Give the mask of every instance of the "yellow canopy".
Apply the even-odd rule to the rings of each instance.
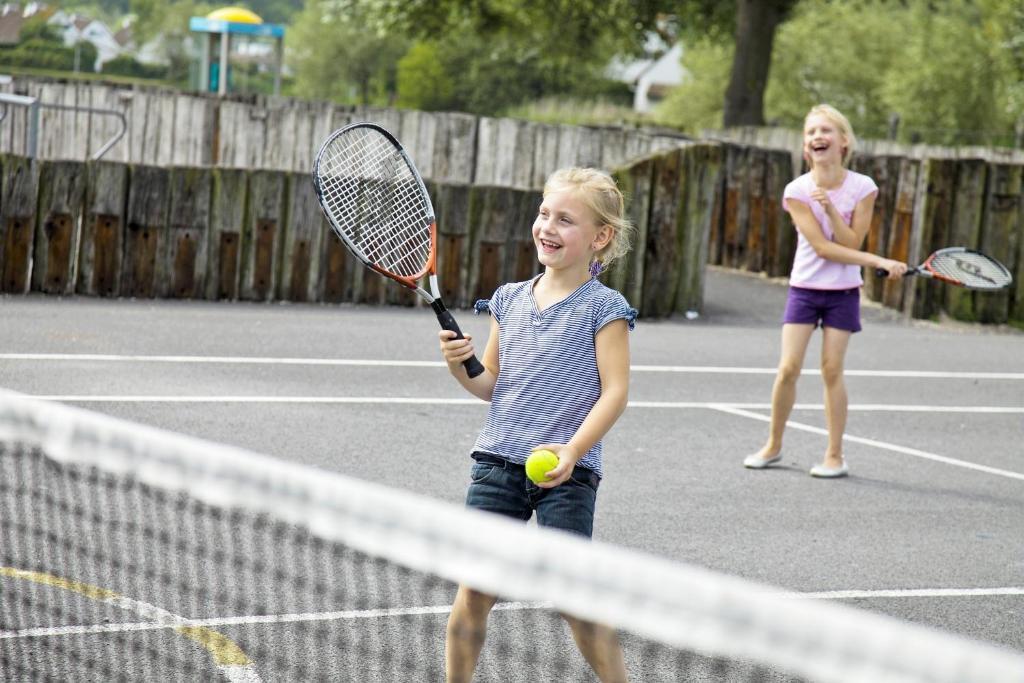
[[[247,9],[239,7],[225,7],[216,10],[207,15],[207,18],[213,20],[221,20],[233,23],[262,24],[263,20],[258,15]]]

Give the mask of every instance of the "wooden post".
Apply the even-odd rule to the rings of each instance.
[[[170,170],[170,198],[167,237],[159,246],[159,255],[156,269],[159,295],[165,298],[202,298],[205,294],[210,225],[212,176],[210,168],[176,167]]]
[[[474,186],[470,193],[469,216],[470,225],[474,226],[472,248],[470,288],[472,300],[489,298],[499,285],[512,280],[510,266],[514,262],[509,253],[512,242],[510,231],[510,215],[519,213],[512,199],[512,192],[504,188],[485,186]]]
[[[445,183],[434,186],[432,194],[437,197],[435,208],[437,215],[438,243],[437,266],[439,283],[443,300],[449,308],[458,308],[472,305],[469,287],[470,246],[473,231],[477,227],[470,222],[469,217],[471,186],[464,184]]]
[[[212,300],[222,299],[235,300],[239,295],[241,259],[241,238],[244,230],[247,200],[248,173],[240,169],[216,168],[211,173],[212,189],[209,229],[207,268],[205,276],[206,287],[205,298]]]
[[[715,191],[718,186],[722,168],[721,158],[722,150],[720,145],[701,144],[682,149],[681,154],[687,159],[686,172],[682,180],[681,210],[683,219],[680,224],[682,235],[681,258],[679,262],[679,278],[674,311],[684,313],[703,311],[705,277]]]
[[[950,232],[950,246],[961,246],[969,248],[977,248],[979,244],[983,214],[985,190],[988,172],[987,164],[982,159],[962,159],[957,162],[952,228]],[[974,295],[972,291],[956,287],[946,287],[946,310],[955,319],[971,321],[976,320]]]
[[[767,231],[767,220],[769,198],[766,191],[767,163],[768,159],[766,150],[752,148],[748,156],[748,175],[746,188],[748,208],[748,217],[742,257],[738,264],[745,270],[753,272],[762,272],[768,259],[765,252],[768,238]]]
[[[1021,222],[1022,166],[990,162],[988,170],[989,177],[979,250],[1011,268],[1015,265]],[[978,321],[988,323],[1005,323],[1009,318],[1010,292],[1006,290],[998,292],[979,292],[974,300]]]
[[[82,218],[86,181],[85,164],[75,161],[44,161],[40,167],[39,215],[41,223],[36,233],[31,289],[49,294],[67,295],[74,291],[75,281],[75,255],[78,249],[79,227]]]
[[[612,264],[610,271],[603,277],[607,284],[623,294],[630,303],[639,310],[643,297],[643,286],[647,236],[652,202],[653,175],[655,164],[651,158],[645,158],[627,167],[618,169],[614,176],[626,200],[626,215],[635,227],[635,233],[631,251],[619,261]]]
[[[287,193],[287,222],[285,226],[282,257],[282,274],[277,299],[303,302],[317,300],[323,240],[332,235],[317,201],[308,173],[290,174]]]
[[[156,262],[161,242],[167,239],[167,223],[170,192],[170,173],[168,169],[149,166],[134,166],[130,171],[127,217],[127,226],[124,243],[124,258],[121,271],[120,292],[122,296],[149,298],[156,296],[160,291],[156,286]]]
[[[917,248],[911,250],[910,265],[915,266],[935,250],[949,245],[952,216],[955,174],[955,162],[951,159],[932,159],[922,161],[917,200],[914,211],[914,231],[918,239]],[[948,286],[925,278],[914,278],[908,293],[907,307],[914,318],[932,318],[942,310],[943,295]]]
[[[120,296],[121,269],[123,260],[124,228],[126,224],[129,170],[129,165],[121,163],[100,161],[88,163],[87,168],[86,197],[78,259],[78,270],[76,291],[81,294],[110,297]]]
[[[915,199],[920,162],[912,159],[903,159],[901,163],[895,206],[889,233],[889,239],[885,253],[887,257],[903,261],[909,261]],[[909,286],[905,280],[898,281],[886,280],[883,287],[883,302],[886,306],[903,311],[904,290]]]
[[[747,187],[749,148],[728,144],[725,147],[725,198],[722,231],[722,265],[733,268],[738,267],[742,262],[749,217],[749,209]]]
[[[852,169],[872,177],[879,189],[875,202],[871,224],[865,242],[865,251],[880,255],[885,255],[889,240],[889,236],[894,217],[899,180],[900,158],[888,156],[874,156],[856,155],[853,160]],[[881,301],[883,297],[884,278],[878,278],[870,268],[864,268],[863,273],[865,295],[872,301]]]
[[[249,176],[248,212],[242,238],[240,296],[243,300],[270,301],[276,292],[279,273],[282,235],[285,216],[285,196],[288,174],[278,171],[256,171]]]
[[[0,291],[11,293],[25,293],[29,291],[31,279],[33,248],[39,186],[39,165],[32,159],[7,155],[0,162],[2,166],[2,189],[0,193]]]
[[[789,214],[784,208],[782,202],[785,187],[793,178],[791,153],[783,151],[769,151],[766,165],[765,180],[765,242],[767,253],[763,268],[769,277],[787,277],[791,271],[797,242],[797,232]]]
[[[644,276],[641,302],[633,303],[649,317],[666,317],[672,313],[678,284],[678,272],[681,247],[680,240],[680,218],[685,210],[680,190],[686,170],[682,149],[677,149],[654,157],[653,186],[652,201],[645,248]]]

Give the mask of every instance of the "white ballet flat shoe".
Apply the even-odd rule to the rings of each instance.
[[[828,467],[820,464],[812,467],[809,472],[812,477],[823,478],[838,478],[847,476],[849,472],[848,464],[844,461],[839,467]]]
[[[760,457],[756,454],[753,454],[746,457],[743,462],[744,467],[751,469],[763,469],[768,467],[773,464],[781,461],[782,457],[781,453],[771,458],[765,459]]]

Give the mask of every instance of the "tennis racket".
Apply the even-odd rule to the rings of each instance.
[[[938,250],[932,254],[919,267],[907,269],[906,276],[915,275],[940,280],[947,283],[971,289],[995,291],[1008,287],[1013,281],[1012,275],[1005,266],[996,260],[979,252],[961,247],[951,247]],[[888,271],[878,268],[875,272],[880,277],[888,276]]]
[[[408,155],[397,139],[382,127],[369,123],[355,123],[333,132],[320,147],[313,166],[312,178],[317,199],[331,227],[351,253],[369,268],[413,291],[431,305],[443,329],[454,331],[459,339],[464,338],[459,327],[441,299],[436,274],[437,234],[435,214],[423,181]],[[474,355],[463,363],[470,378],[475,377],[485,370]],[[419,285],[425,275],[429,277],[429,292]]]

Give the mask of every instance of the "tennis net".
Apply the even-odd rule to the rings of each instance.
[[[116,681],[444,681],[444,640],[449,608],[458,583],[502,597],[491,617],[476,681],[595,681],[559,613],[613,626],[620,633],[631,681],[854,681],[922,683],[1024,681],[1024,655],[834,604],[808,601],[759,585],[654,557],[512,522],[406,492],[73,408],[0,391],[0,677],[5,680]]]

